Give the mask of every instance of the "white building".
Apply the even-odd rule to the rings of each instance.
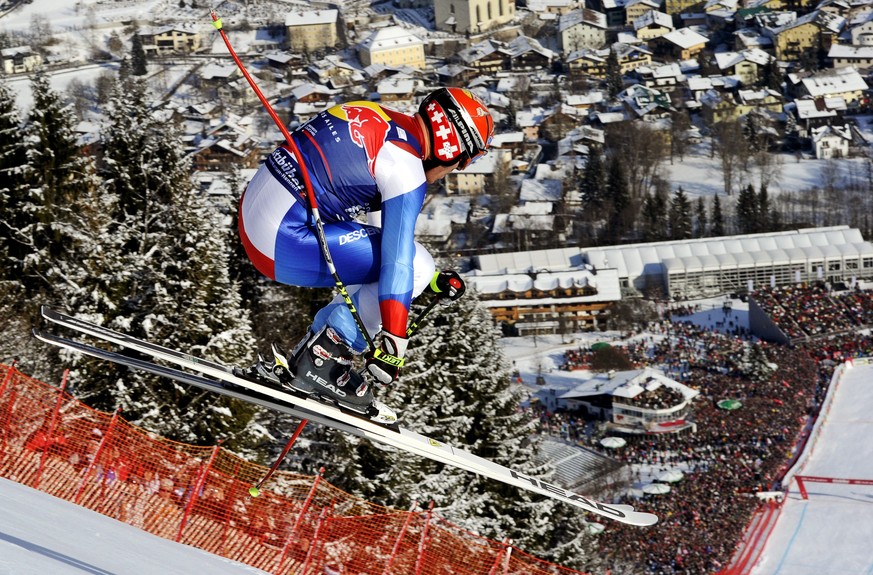
[[[511,22],[515,16],[515,2],[511,0],[433,0],[435,22],[437,30],[463,34],[478,34]]]
[[[407,66],[418,69],[424,68],[425,62],[424,43],[419,37],[398,26],[392,26],[374,31],[362,42],[358,46],[358,57],[364,67],[376,64],[397,68]]]
[[[567,54],[585,48],[596,49],[600,48],[606,43],[607,23],[605,14],[589,9],[578,9],[565,14],[560,17],[558,28],[558,39],[560,48]]]
[[[847,126],[823,126],[811,129],[811,136],[816,159],[837,159],[847,157],[852,139],[850,128]]]
[[[0,50],[0,61],[2,61],[2,69],[5,74],[10,74],[30,72],[42,64],[43,60],[40,54],[32,50],[30,46],[18,46],[20,47],[7,48]]]
[[[584,412],[587,416],[605,420],[610,431],[626,433],[669,433],[695,429],[695,424],[691,420],[693,399],[698,396],[699,392],[667,376],[661,371],[649,368],[634,370],[591,374],[591,378],[569,388],[560,384],[548,384],[536,394],[541,403],[550,409],[564,409]]]

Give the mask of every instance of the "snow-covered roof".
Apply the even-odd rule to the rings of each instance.
[[[561,32],[578,25],[587,25],[605,30],[607,27],[606,15],[591,9],[579,9],[567,13],[561,16],[559,20],[559,31]]]
[[[331,8],[326,10],[295,10],[288,13],[285,19],[285,26],[289,27],[337,23],[339,11]]]
[[[657,27],[664,27],[672,30],[676,27],[673,24],[672,17],[668,14],[654,10],[649,10],[634,20],[633,25],[634,29],[638,30],[652,26]]]
[[[423,45],[423,41],[416,35],[399,26],[390,26],[373,32],[360,44],[359,48],[370,50],[371,52],[395,49],[401,46],[410,46]]]
[[[681,393],[685,401],[691,400],[699,395],[699,391],[693,389],[668,377],[659,370],[648,368],[634,370],[618,371],[595,374],[589,379],[581,383],[559,395],[559,399],[575,399],[600,395],[610,395],[614,397],[632,399],[648,391],[653,391],[661,386],[676,390]]]
[[[708,38],[697,32],[688,28],[683,28],[676,30],[674,30],[661,37],[671,42],[684,49],[690,48],[708,42]]]
[[[519,196],[519,200],[527,202],[537,202],[541,201],[552,202],[560,201],[562,197],[563,185],[562,180],[552,179],[531,179],[527,178],[523,180]]]
[[[851,245],[856,255],[873,256],[873,244],[865,242],[859,230],[844,225],[828,228],[817,228],[761,234],[683,240],[679,242],[661,242],[589,249],[586,253],[587,261],[599,270],[613,266],[623,278],[637,278],[646,275],[661,275],[664,268],[668,271],[704,271],[714,260],[701,261],[700,256],[715,255],[719,267],[748,267],[772,263],[773,251],[800,248],[808,259],[822,259],[821,246]]]
[[[820,74],[807,78],[802,79],[801,82],[808,94],[814,97],[834,95],[850,92],[867,90],[868,86],[863,77],[854,67],[846,67],[829,70],[824,74]]]

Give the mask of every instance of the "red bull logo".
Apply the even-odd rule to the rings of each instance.
[[[385,113],[374,104],[369,102],[352,102],[340,106],[345,115],[348,123],[350,137],[358,146],[365,150],[368,160],[368,167],[372,174],[375,158],[385,141],[390,129],[389,119]]]

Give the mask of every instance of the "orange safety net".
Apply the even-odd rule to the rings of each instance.
[[[165,538],[188,544],[273,574],[357,573],[489,575],[508,574],[576,574],[580,572],[537,559],[510,545],[480,537],[446,521],[427,510],[398,511],[357,499],[316,476],[277,472],[259,498],[250,497],[247,489],[265,475],[266,468],[244,460],[219,447],[200,447],[172,442],[132,425],[118,415],[94,411],[60,389],[30,378],[11,366],[0,364],[0,476],[73,502]]]

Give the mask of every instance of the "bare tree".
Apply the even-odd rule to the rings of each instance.
[[[741,167],[747,164],[750,153],[740,122],[735,120],[716,123],[713,127],[712,140],[713,150],[720,160],[725,193],[730,196],[737,185],[743,185]]]
[[[610,125],[607,130],[607,142],[610,142],[610,150],[618,154],[622,161],[623,168],[626,175],[632,200],[639,201],[652,190],[665,156],[666,145],[661,134],[642,122],[621,122],[623,123]]]

